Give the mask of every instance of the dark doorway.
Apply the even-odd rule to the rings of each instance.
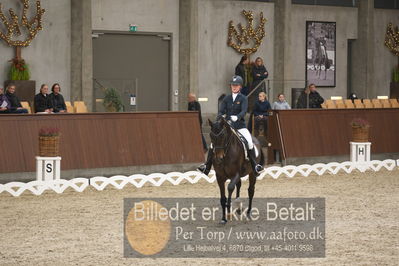
[[[169,111],[170,81],[170,58],[171,39],[169,34],[147,34],[131,33],[109,32],[93,32],[93,66],[94,88],[94,96],[96,100],[96,111],[103,111],[101,101],[104,96],[102,87],[112,87],[117,89],[121,96],[124,107],[124,111]],[[130,97],[135,95],[136,105],[131,105]]]

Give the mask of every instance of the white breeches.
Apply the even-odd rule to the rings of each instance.
[[[247,128],[241,128],[243,129],[238,129],[238,132],[242,135],[243,135],[245,139],[246,139],[248,143],[248,147],[250,150],[253,149],[254,145],[253,144],[252,137],[250,133]]]

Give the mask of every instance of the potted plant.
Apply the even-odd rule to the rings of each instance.
[[[114,88],[106,88],[104,91],[104,99],[103,104],[107,111],[108,112],[118,112],[122,110],[123,106],[121,98],[118,91]]]
[[[39,156],[46,157],[55,157],[60,155],[59,152],[59,148],[60,130],[57,128],[41,128],[39,131]]]
[[[369,140],[369,133],[370,125],[368,121],[360,118],[357,118],[351,121],[352,133],[352,141],[355,142],[368,142]]]

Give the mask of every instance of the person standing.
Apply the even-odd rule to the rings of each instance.
[[[255,137],[259,137],[259,130],[261,126],[263,126],[264,136],[266,137],[267,133],[268,119],[268,113],[271,108],[271,106],[268,100],[267,99],[266,93],[262,92],[260,92],[258,101],[255,102],[254,111],[254,118],[255,122],[254,129],[254,133]]]
[[[7,87],[6,91],[6,95],[11,105],[10,112],[11,113],[28,113],[28,110],[22,107],[21,103],[18,97],[15,95],[16,87],[14,84],[9,84]]]
[[[312,83],[301,93],[298,99],[297,103],[297,107],[298,109],[311,108],[321,108],[321,104],[325,101],[324,100],[316,90],[316,86]]]
[[[278,100],[273,103],[272,108],[274,110],[287,110],[291,109],[290,105],[286,102],[285,97],[286,96],[282,93],[279,93],[278,96]]]
[[[249,59],[247,55],[243,55],[245,56],[242,56],[240,61],[238,65],[236,66],[235,70],[235,74],[236,76],[240,76],[243,80],[242,89],[241,88],[241,93],[245,95],[245,96],[248,95],[250,86],[250,80],[249,82],[250,73],[249,69],[248,69],[250,65],[249,64]]]
[[[40,91],[34,98],[34,102],[35,112],[38,113],[51,113],[53,112],[53,108],[51,100],[48,94],[48,85],[44,84],[42,84],[40,90]]]
[[[256,156],[251,134],[246,127],[245,118],[246,113],[248,108],[248,101],[246,96],[240,93],[241,87],[242,89],[243,79],[239,76],[234,76],[230,82],[231,93],[224,98],[222,102],[218,113],[218,117],[225,116],[227,120],[231,121],[231,126],[236,130],[247,140],[248,146],[248,155],[249,159],[254,175],[258,176],[264,167],[256,163]],[[205,174],[208,174],[212,166],[212,161],[214,153],[213,149],[210,147],[206,163],[202,165],[197,169]]]
[[[208,149],[205,139],[202,132],[202,126],[203,122],[201,112],[201,107],[199,102],[197,101],[196,96],[194,93],[189,93],[188,96],[188,111],[197,111],[199,115],[199,119],[201,134],[204,152],[206,152]]]
[[[63,113],[67,110],[65,102],[63,97],[60,93],[61,89],[59,84],[57,83],[55,83],[52,87],[51,91],[53,92],[49,95],[53,108],[53,112],[58,113],[58,112]]]
[[[252,90],[256,88],[256,86],[268,77],[268,72],[266,69],[264,65],[263,60],[261,57],[257,57],[255,61],[255,64],[253,68],[252,69],[252,75],[253,79]],[[262,85],[260,86],[262,91],[265,91],[265,87],[266,86]]]

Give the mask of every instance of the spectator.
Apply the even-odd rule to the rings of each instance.
[[[263,59],[259,57],[257,57],[255,61],[255,64],[253,68],[252,69],[252,74],[253,80],[252,89],[256,89],[254,88],[265,79],[268,77],[268,72],[265,67],[263,61]],[[262,91],[265,91],[265,87],[266,86],[262,85],[260,86]]]
[[[202,142],[204,151],[205,153],[208,149],[205,139],[202,132],[202,124],[203,124],[201,112],[201,107],[199,102],[197,101],[196,96],[194,93],[189,93],[188,98],[188,111],[198,111],[199,116],[199,120],[201,132]]]
[[[283,93],[279,93],[278,96],[278,100],[273,103],[272,108],[274,110],[287,110],[291,109],[290,105],[286,102],[285,97]]]
[[[35,112],[38,113],[52,113],[53,109],[52,103],[50,98],[48,94],[48,85],[44,84],[42,85],[41,86],[40,91],[34,98],[34,102]]]
[[[4,93],[4,89],[2,88],[0,88],[0,114],[8,113],[10,112],[11,104],[10,102]]]
[[[243,86],[241,90],[241,93],[248,96],[250,84],[249,80],[250,72],[248,69],[250,61],[246,55],[243,56],[242,56],[240,61],[238,65],[236,66],[235,70],[235,74],[236,76],[240,76],[243,80]]]
[[[271,108],[271,106],[268,100],[267,99],[266,93],[260,91],[259,96],[259,100],[255,102],[254,111],[254,118],[255,122],[254,129],[254,133],[255,137],[259,137],[259,132],[260,126],[263,126],[264,134],[266,138],[267,130],[268,116],[268,112]]]
[[[60,93],[61,89],[59,84],[57,83],[55,83],[52,87],[51,91],[53,92],[49,95],[49,99],[50,97],[53,108],[53,112],[55,113],[59,113],[57,112],[63,113],[67,110],[65,102],[63,97]]]
[[[324,100],[316,90],[316,86],[312,83],[301,93],[298,99],[297,104],[297,108],[301,109],[306,108],[321,108],[321,104],[325,101]]]
[[[19,99],[15,94],[16,86],[13,84],[9,84],[7,87],[6,92],[6,96],[8,99],[11,105],[10,109],[10,113],[28,113],[28,110],[22,107],[21,103]]]

